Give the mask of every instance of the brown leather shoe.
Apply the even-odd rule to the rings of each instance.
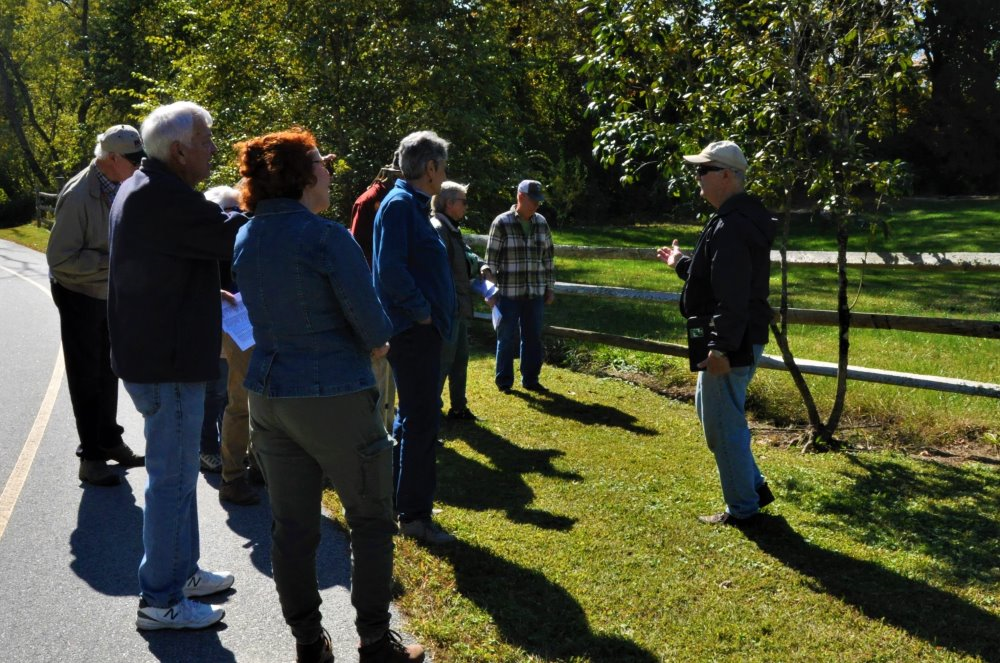
[[[404,645],[399,634],[389,629],[384,636],[379,640],[359,648],[360,663],[395,663],[418,662],[424,661],[425,655],[423,647],[418,644]]]
[[[107,466],[106,461],[100,460],[89,460],[81,459],[80,467],[78,475],[79,480],[97,486],[102,486],[106,487],[120,485],[121,479],[112,469]]]
[[[124,442],[110,448],[102,449],[106,459],[117,462],[120,466],[127,467],[139,467],[144,466],[144,456],[137,456]]]
[[[219,499],[223,502],[228,502],[239,505],[252,505],[260,503],[260,499],[255,490],[249,483],[244,475],[230,482],[223,481],[219,491]]]

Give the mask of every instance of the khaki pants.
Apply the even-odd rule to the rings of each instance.
[[[386,357],[372,359],[372,367],[379,395],[377,406],[377,411],[381,413],[384,425],[387,431],[392,432],[395,415],[395,383],[391,367]]]
[[[253,347],[242,351],[228,334],[222,333],[222,349],[229,366],[227,385],[228,391],[228,402],[224,412],[221,435],[222,478],[226,483],[246,474],[246,463],[250,444],[249,425],[248,394],[243,385],[248,369]],[[250,459],[251,465],[257,465],[251,454]]]

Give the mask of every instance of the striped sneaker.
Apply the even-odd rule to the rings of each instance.
[[[225,611],[221,608],[208,604],[192,601],[186,598],[176,604],[167,608],[156,608],[147,605],[144,600],[140,600],[140,606],[137,612],[136,627],[141,630],[184,629],[202,629],[217,623],[224,617]]]

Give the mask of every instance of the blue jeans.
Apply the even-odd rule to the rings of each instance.
[[[497,329],[497,343],[495,377],[495,384],[501,388],[511,388],[514,382],[513,362],[515,351],[519,346],[521,381],[523,386],[532,386],[538,384],[543,357],[541,336],[543,323],[544,297],[524,298],[509,298],[500,296],[497,303],[502,317]]]
[[[442,346],[441,375],[440,386],[443,391],[445,379],[448,379],[450,403],[452,409],[461,409],[467,407],[466,389],[467,381],[467,371],[469,356],[468,329],[468,321],[463,317],[456,317],[453,331],[455,338],[451,341],[444,341]]]
[[[219,363],[220,378],[207,382],[204,400],[204,416],[201,430],[200,447],[200,452],[204,454],[219,454],[223,416],[228,398],[227,389],[228,365],[226,359],[220,358]]]
[[[394,449],[395,506],[402,522],[431,518],[436,484],[436,455],[441,403],[439,383],[442,338],[434,325],[416,325],[392,337],[388,357],[394,375],[398,399],[398,409],[393,428],[393,435],[399,444]]]
[[[140,596],[152,607],[164,608],[175,604],[183,598],[182,589],[188,578],[197,571],[200,552],[196,496],[196,484],[199,472],[199,440],[204,411],[205,382],[181,383],[123,383],[139,412],[143,415],[146,444],[146,468],[148,476],[143,517],[143,537],[144,555],[139,567]]]
[[[757,490],[765,481],[757,466],[751,450],[751,436],[745,414],[746,392],[763,351],[763,345],[753,345],[753,365],[732,368],[731,372],[722,376],[714,376],[705,371],[699,373],[695,396],[696,411],[701,422],[709,449],[713,452],[718,469],[727,512],[738,518],[748,518],[759,511],[759,500]]]

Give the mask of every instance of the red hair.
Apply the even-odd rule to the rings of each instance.
[[[235,146],[238,154],[239,171],[242,177],[240,202],[243,209],[253,213],[259,200],[275,198],[288,198],[299,200],[307,187],[316,183],[313,160],[309,152],[317,148],[315,136],[307,130],[299,127],[293,127],[287,130],[271,133],[239,143]]]

